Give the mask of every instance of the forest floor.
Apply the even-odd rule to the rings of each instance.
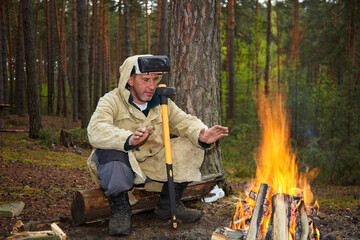
[[[22,200],[26,204],[19,217],[11,218],[0,217],[0,239],[8,237],[15,223],[19,220],[26,224],[48,220],[59,221],[59,226],[67,235],[68,239],[113,239],[117,238],[108,236],[108,221],[100,222],[78,226],[72,223],[70,209],[74,192],[80,189],[90,189],[95,187],[91,179],[86,166],[86,160],[91,150],[68,148],[57,145],[46,146],[39,145],[37,141],[29,139],[26,133],[0,132],[0,203]],[[142,213],[134,214],[132,220],[132,234],[121,239],[193,239],[197,240],[204,239],[211,239],[212,232],[218,228],[228,226],[235,212],[237,197],[244,194],[246,181],[229,181],[233,194],[220,199],[212,203],[204,203],[200,201],[185,202],[187,206],[201,210],[203,214],[202,218],[194,223],[180,223],[177,230],[171,230],[169,222],[163,222],[155,219],[151,211]],[[331,240],[336,239],[344,239],[355,240],[360,239],[360,186],[313,185],[312,190],[320,205],[320,212],[314,221],[321,234],[321,239]],[[79,123],[53,117],[43,117],[43,126],[68,129],[79,127]],[[12,121],[6,127],[13,129],[27,129],[27,119],[11,116]],[[49,225],[44,228],[34,230],[50,230]]]

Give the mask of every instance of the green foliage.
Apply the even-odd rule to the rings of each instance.
[[[79,147],[84,148],[91,149],[91,146],[88,140],[87,132],[86,129],[78,128],[73,129],[69,130],[69,132],[72,136],[73,137],[74,145]]]
[[[253,124],[240,124],[233,127],[230,131],[230,136],[222,140],[221,144],[224,157],[224,164],[225,170],[227,174],[230,178],[248,178],[254,176],[255,170],[256,169],[255,162],[253,157],[253,153],[254,153],[258,144],[258,134],[257,127]]]
[[[41,145],[50,146],[54,144],[59,144],[60,138],[60,133],[52,128],[46,127],[40,130],[40,139],[38,143]]]

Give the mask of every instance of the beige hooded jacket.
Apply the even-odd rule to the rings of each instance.
[[[146,141],[140,146],[128,152],[129,160],[136,177],[133,183],[138,184],[144,183],[147,176],[154,180],[161,181],[167,181],[167,177],[164,150],[163,129],[162,123],[161,106],[159,105],[150,110],[147,117],[139,110],[129,103],[130,92],[126,87],[130,74],[135,62],[139,56],[134,56],[127,59],[120,68],[120,77],[118,87],[105,95],[99,101],[97,107],[91,118],[87,130],[90,143],[94,148],[88,160],[88,165],[92,177],[96,184],[100,186],[95,163],[93,157],[93,153],[96,148],[117,150],[125,152],[124,145],[129,136],[140,126],[153,126],[154,128]],[[199,144],[198,141],[200,130],[207,127],[199,119],[184,112],[180,109],[169,98],[168,105],[170,133],[179,137],[171,139],[171,144],[174,178],[174,182],[199,181],[201,178],[200,168],[204,157],[204,151]]]

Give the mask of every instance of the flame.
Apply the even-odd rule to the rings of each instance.
[[[241,200],[238,201],[232,227],[238,229],[247,229],[249,224],[246,223],[251,217],[252,212],[255,205],[255,198],[250,195],[258,192],[262,182],[272,187],[267,200],[268,204],[265,210],[260,229],[260,234],[264,237],[270,220],[272,211],[271,204],[271,198],[272,194],[283,193],[293,196],[302,198],[306,206],[310,204],[313,198],[309,183],[316,177],[319,172],[318,168],[310,171],[307,169],[305,173],[299,173],[297,157],[291,147],[290,140],[290,122],[281,93],[272,95],[268,98],[264,96],[259,96],[258,113],[261,126],[262,138],[260,142],[258,151],[255,157],[257,166],[256,173],[256,177],[252,179],[250,187],[246,191],[246,197],[244,205]],[[289,239],[294,239],[296,227],[296,210],[298,206],[292,206],[289,233]],[[316,227],[310,231],[317,231]]]
[[[297,158],[290,145],[290,121],[288,117],[284,102],[281,94],[274,94],[270,100],[263,96],[260,97],[260,102],[258,112],[261,125],[262,137],[256,157],[256,162],[257,166],[255,179],[253,179],[253,184],[258,188],[262,182],[271,186],[274,190],[274,194],[279,193],[285,193],[294,196],[302,196],[306,205],[310,204],[313,198],[313,195],[311,191],[309,182],[319,174],[317,169],[304,173],[298,173],[298,167]]]

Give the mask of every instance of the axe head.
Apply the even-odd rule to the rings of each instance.
[[[144,74],[155,73],[162,74],[170,71],[170,66],[168,57],[164,55],[156,55],[154,56],[145,56],[139,57],[135,63],[134,69],[136,74]]]

